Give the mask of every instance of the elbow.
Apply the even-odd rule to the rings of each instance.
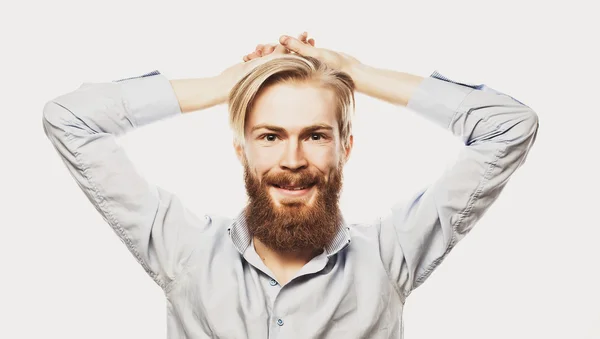
[[[471,146],[489,142],[503,144],[519,144],[528,139],[534,138],[537,133],[539,123],[537,113],[526,106],[521,106],[516,110],[506,111],[502,112],[503,119],[499,121],[495,121],[490,124],[486,124],[486,119],[479,120],[470,139],[466,140],[466,145]],[[498,119],[498,116],[493,117]]]
[[[42,125],[44,132],[49,138],[53,135],[66,132],[67,128],[69,124],[68,120],[69,118],[70,112],[62,106],[58,104],[53,101],[48,101],[43,108],[42,121]]]
[[[537,135],[539,124],[538,116],[536,112],[527,107],[517,125],[513,127],[514,131],[509,131],[507,134],[511,136],[505,140],[507,140],[506,146],[507,146],[506,151],[513,154],[518,158],[516,158],[521,165],[524,161],[535,142]]]
[[[511,122],[506,124],[503,133],[504,134],[503,138],[505,142],[512,143],[517,143],[534,138],[537,133],[539,122],[537,113],[527,106],[522,106],[523,109],[515,113]]]
[[[64,108],[53,101],[49,101],[44,105],[43,109],[43,113],[42,117],[44,123],[50,122],[54,122],[61,119],[62,116],[64,116]]]
[[[537,113],[528,107],[524,118],[522,122],[521,133],[521,138],[522,138],[527,150],[529,150],[533,145],[537,136],[539,126],[539,122]]]
[[[524,116],[523,123],[525,131],[524,132],[528,135],[535,135],[537,132],[539,125],[539,121],[537,113],[530,108],[528,108],[525,113]]]

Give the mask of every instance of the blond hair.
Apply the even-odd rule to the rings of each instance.
[[[346,73],[330,68],[316,58],[293,55],[287,55],[269,61],[257,67],[240,80],[232,89],[229,96],[229,122],[234,134],[235,142],[240,145],[244,145],[245,137],[244,132],[247,115],[252,109],[255,100],[264,89],[271,85],[282,83],[302,83],[311,82],[334,91],[336,100],[336,113],[342,146],[348,148],[352,127],[352,115],[355,108],[354,93],[355,85],[351,77]]]

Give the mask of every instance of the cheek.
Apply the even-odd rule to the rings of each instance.
[[[310,157],[323,163],[334,163],[339,155],[337,149],[330,145],[312,145],[306,149],[307,153]]]
[[[333,169],[337,168],[339,161],[340,154],[333,148],[329,147],[316,147],[311,150],[310,155],[310,161],[315,167],[319,168],[322,172],[327,173]]]
[[[268,171],[271,168],[277,165],[280,154],[278,154],[274,147],[267,149],[248,149],[247,154],[247,159],[252,168],[261,174]]]

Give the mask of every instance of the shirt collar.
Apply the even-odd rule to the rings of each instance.
[[[231,239],[238,252],[243,255],[246,249],[251,243],[252,238],[248,230],[247,223],[246,225],[245,209],[242,209],[240,213],[236,217],[228,228],[228,232]],[[329,244],[325,246],[325,252],[327,253],[327,257],[331,257],[345,248],[350,244],[351,240],[349,229],[343,216],[342,216],[338,225],[338,229],[336,235]]]

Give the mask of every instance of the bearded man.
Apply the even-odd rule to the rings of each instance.
[[[398,338],[402,336],[402,312],[407,296],[420,286],[498,197],[512,174],[523,163],[535,139],[538,128],[537,113],[516,99],[483,85],[468,85],[447,79],[436,72],[430,78],[370,67],[343,53],[316,47],[304,32],[298,39],[283,35],[276,45],[261,45],[242,62],[211,78],[170,80],[156,71],[137,77],[105,83],[85,83],[75,91],[57,97],[44,105],[43,128],[77,184],[150,276],[162,288],[168,300],[168,338]],[[355,91],[398,105],[406,106],[462,139],[464,146],[455,165],[424,191],[418,193],[410,204],[393,206],[389,214],[375,218],[368,224],[351,224],[344,219],[338,205],[344,164],[348,161],[353,146],[352,121]],[[196,216],[172,193],[143,180],[116,141],[117,137],[137,127],[228,102],[235,151],[244,169],[248,203],[236,217]]]

